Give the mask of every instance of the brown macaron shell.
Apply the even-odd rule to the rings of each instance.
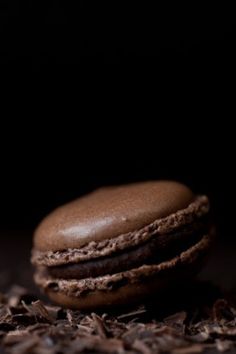
[[[185,208],[194,200],[194,196],[190,189],[180,183],[167,181],[161,181],[157,182],[147,182],[115,187],[101,188],[83,197],[57,209],[44,219],[36,231],[34,239],[34,248],[40,251],[56,251],[76,248],[80,248],[92,241],[100,241],[114,238],[120,235],[128,233],[131,231],[138,230],[158,219],[163,218],[178,211]]]
[[[176,233],[180,229],[186,226],[193,225],[209,213],[209,204],[207,196],[197,196],[187,207],[165,217],[158,219],[138,230],[131,231],[125,234],[120,234],[119,236],[99,241],[95,240],[90,242],[79,248],[69,248],[64,250],[52,251],[42,251],[37,249],[35,244],[32,254],[32,263],[38,266],[42,266],[42,265],[50,267],[73,263],[77,263],[96,258],[103,257],[140,245],[154,237],[164,236]],[[37,238],[39,227],[36,231],[35,238]],[[169,236],[166,236],[166,244],[168,240]]]

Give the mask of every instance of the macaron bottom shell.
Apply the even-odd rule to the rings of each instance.
[[[123,272],[121,281],[116,282],[108,289],[99,289],[99,281],[102,277],[92,279],[95,281],[94,289],[89,288],[81,293],[75,289],[77,282],[79,287],[79,281],[75,279],[73,280],[48,279],[44,273],[36,272],[35,279],[36,283],[42,288],[53,301],[65,307],[82,310],[94,309],[122,305],[132,304],[140,301],[147,297],[158,298],[158,295],[166,291],[169,291],[177,286],[181,286],[181,284],[185,284],[197,274],[204,264],[207,257],[212,238],[212,234],[203,236],[200,241],[174,258],[157,265],[145,265],[130,272]],[[86,279],[84,279],[85,288],[86,286]],[[87,279],[88,284],[92,280]]]

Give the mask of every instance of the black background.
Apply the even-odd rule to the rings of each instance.
[[[76,6],[61,1],[39,2],[4,1],[0,4],[1,24],[0,60],[2,93],[1,100],[1,133],[0,210],[1,252],[6,253],[6,247],[24,245],[28,251],[33,230],[40,220],[55,207],[102,185],[124,183],[141,180],[162,178],[175,179],[186,183],[198,193],[204,193],[210,196],[219,232],[218,236],[224,244],[233,244],[235,239],[234,221],[235,179],[234,166],[235,162],[234,95],[235,40],[233,12],[228,4],[206,6],[170,4],[154,6],[146,3],[104,3],[79,1]],[[18,254],[18,259],[28,256],[24,252]]]

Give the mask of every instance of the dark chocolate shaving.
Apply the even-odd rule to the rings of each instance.
[[[224,352],[236,348],[236,307],[227,298],[211,299],[207,296],[198,303],[189,303],[184,306],[178,300],[179,311],[169,308],[168,316],[151,306],[144,305],[135,309],[120,311],[112,314],[84,313],[78,311],[66,310],[56,306],[47,305],[29,294],[25,289],[14,287],[10,292],[0,298],[0,353],[13,354],[55,354],[60,353],[75,354],[79,353],[132,354],[172,353],[177,354],[200,353],[209,350]],[[32,299],[26,303],[26,299]]]

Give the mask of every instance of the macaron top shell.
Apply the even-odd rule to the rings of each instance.
[[[149,224],[158,219],[165,217],[186,207],[196,198],[189,188],[179,183],[170,181],[151,181],[149,182],[137,183],[123,186],[102,188],[91,193],[86,196],[69,203],[55,210],[47,217],[43,221],[36,230],[34,240],[34,248],[40,251],[58,251],[73,248],[80,248],[92,241],[99,241],[113,238],[126,233],[137,230]]]

